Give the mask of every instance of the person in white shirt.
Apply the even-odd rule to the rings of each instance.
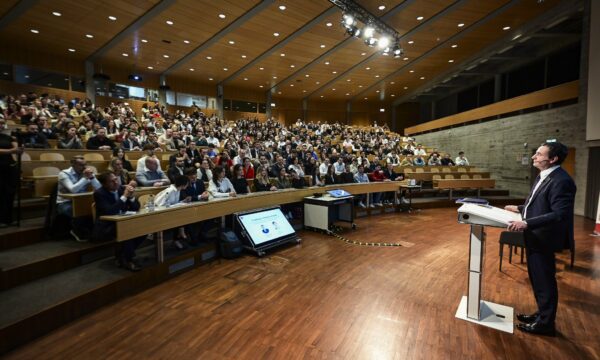
[[[166,129],[165,133],[158,137],[158,143],[161,145],[166,145],[171,142],[172,142],[173,138],[173,130],[169,128],[170,129]]]
[[[336,163],[334,165],[335,174],[338,175],[339,175],[345,172],[345,165],[343,160],[341,156]]]
[[[218,166],[213,169],[213,179],[209,182],[209,186],[208,191],[212,199],[213,198],[217,198],[236,197],[237,195],[233,185],[229,179],[225,177],[225,168]]]
[[[220,145],[219,139],[218,139],[214,136],[214,132],[210,132],[209,135],[210,136],[206,139],[209,144],[213,144],[217,149],[218,147],[219,149]]]
[[[180,203],[189,203],[191,200],[190,196],[180,201],[181,191],[186,189],[189,183],[188,177],[184,175],[180,175],[175,178],[175,182],[155,196],[155,206],[162,207],[168,207]],[[178,250],[182,250],[186,248],[182,240],[188,239],[187,238],[184,227],[179,227],[177,236],[173,239],[173,247]]]
[[[136,173],[142,173],[148,170],[146,167],[145,162],[146,164],[146,158],[152,158],[156,160],[157,162],[157,166],[158,170],[161,170],[161,167],[160,162],[158,158],[155,154],[154,152],[155,148],[154,145],[150,144],[145,144],[147,145],[144,145],[143,149],[146,153],[147,154],[138,159],[136,167]]]
[[[462,151],[460,151],[458,157],[456,157],[455,162],[456,166],[469,166],[469,162],[467,158],[464,156],[464,152]]]
[[[354,174],[354,181],[357,183],[369,183],[369,179],[367,175],[364,171],[364,167],[363,165],[359,165],[358,167],[358,171]],[[360,199],[358,205],[362,208],[366,208],[365,201],[366,203],[368,194],[363,194],[356,196]],[[375,206],[370,206],[373,207]]]
[[[233,165],[244,165],[244,158],[246,158],[246,150],[244,149],[240,149],[238,153],[238,155],[233,158]]]
[[[423,146],[419,144],[416,148],[413,153],[414,155],[418,155],[425,156],[426,154],[425,148],[424,150],[422,147]]]
[[[330,163],[330,162],[329,158],[325,158],[324,162],[319,166],[319,175],[322,177],[324,177],[327,173]]]
[[[387,156],[386,161],[386,163],[394,166],[398,166],[400,162],[400,158],[399,157],[394,150]]]

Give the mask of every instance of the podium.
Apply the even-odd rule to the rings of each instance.
[[[485,248],[485,226],[506,228],[510,221],[521,221],[520,214],[511,212],[490,206],[466,203],[458,209],[458,223],[470,224],[469,260],[467,296],[463,296],[461,300],[455,316],[458,318],[513,334],[513,308],[487,301],[481,300],[481,294]]]

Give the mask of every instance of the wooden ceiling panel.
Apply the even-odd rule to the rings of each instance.
[[[276,2],[265,9],[216,44],[210,47],[203,53],[190,62],[197,66],[194,76],[207,77],[212,77],[217,81],[221,81],[270,48],[287,37],[327,9],[331,5],[326,1],[307,1],[303,2],[288,1],[284,2]],[[176,69],[172,74],[182,76],[188,69]],[[211,56],[213,60],[207,60],[205,56]],[[286,6],[285,10],[279,9],[282,5]],[[235,44],[228,43],[233,40]],[[242,55],[247,56],[242,59]],[[227,67],[227,71],[222,70]]]
[[[260,0],[223,0],[218,2],[207,0],[198,1],[190,0],[179,0],[160,15],[152,19],[109,51],[103,58],[119,62],[155,73],[160,73],[193,50],[198,46],[209,39],[236,19],[257,4]],[[203,14],[200,27],[198,14]],[[173,25],[166,24],[167,20],[172,21]],[[226,15],[224,19],[220,18],[219,14]],[[148,70],[148,65],[154,68]],[[127,58],[121,54],[128,54]],[[148,41],[142,43],[142,39]]]
[[[30,44],[34,44],[38,50],[53,54],[69,54],[68,48],[76,50],[72,55],[81,58],[87,57],[115,36],[156,4],[159,0],[141,0],[133,2],[124,0],[113,0],[108,7],[104,2],[67,0],[58,0],[54,1],[40,1],[20,17],[8,25],[1,33],[0,40]],[[109,20],[108,15],[117,17],[116,21]],[[62,16],[54,16],[52,12],[59,12]],[[32,33],[31,29],[38,30],[37,34]],[[89,39],[86,34],[92,35],[94,37]]]
[[[1,18],[9,12],[19,1],[20,0],[5,0],[1,2],[0,3],[0,18]]]
[[[360,0],[356,2],[368,11],[375,16],[381,16],[391,9],[400,4],[404,2],[403,0]],[[380,6],[385,6],[382,10],[379,9]]]
[[[405,34],[414,28],[428,21],[432,17],[454,3],[454,1],[448,0],[434,0],[430,1],[416,1],[408,6],[402,11],[398,13],[386,22],[390,26],[394,28],[401,36]],[[423,17],[423,20],[417,20],[418,17]]]

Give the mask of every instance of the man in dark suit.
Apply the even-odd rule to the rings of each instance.
[[[533,156],[533,166],[540,170],[540,174],[536,179],[532,190],[524,205],[517,206],[511,205],[505,207],[506,210],[522,213],[523,221],[515,221],[510,223],[508,231],[524,231],[528,271],[538,309],[534,314],[517,314],[517,319],[522,322],[516,326],[521,331],[536,334],[555,335],[555,321],[558,303],[558,291],[555,274],[556,270],[554,252],[572,248],[574,243],[573,224],[574,200],[576,191],[576,187],[572,179],[560,165],[565,159],[568,152],[566,146],[557,142],[549,142],[541,145]]]
[[[100,217],[106,215],[117,215],[129,211],[138,211],[141,205],[134,196],[135,189],[132,185],[120,186],[116,176],[110,172],[99,175],[98,179],[102,186],[94,192],[94,200],[96,208],[96,220],[92,234],[92,239],[99,241],[107,241],[114,240],[116,233],[115,225],[113,222],[100,220]],[[134,261],[135,254],[135,250],[145,239],[145,237],[140,237],[119,243],[120,247],[116,253],[118,265],[130,271],[137,271],[141,270],[141,266]]]
[[[208,201],[209,197],[209,193],[206,190],[204,182],[197,178],[197,169],[189,167],[185,171],[185,175],[188,177],[189,181],[188,187],[180,192],[180,200],[190,197],[192,202],[203,201]],[[196,223],[185,226],[186,233],[190,234],[190,241],[192,245],[196,244],[200,241],[201,235],[206,233],[209,229],[209,225],[208,220]]]

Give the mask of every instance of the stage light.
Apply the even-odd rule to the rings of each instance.
[[[370,47],[372,47],[376,45],[378,40],[376,38],[372,37],[365,39],[365,43]]]
[[[361,29],[353,25],[349,27],[348,27],[346,32],[351,36],[355,37],[359,37],[361,33]]]
[[[367,38],[372,38],[374,34],[374,28],[370,26],[367,26],[364,30],[364,37]]]
[[[134,74],[132,74],[128,76],[128,79],[132,81],[136,81],[137,82],[142,81],[142,77],[140,75]]]
[[[387,48],[390,42],[388,38],[384,36],[380,38],[379,37],[378,44],[379,48],[382,49]]]
[[[343,17],[343,21],[345,25],[346,26],[350,26],[355,24],[355,21],[353,16],[349,14],[344,14]]]

